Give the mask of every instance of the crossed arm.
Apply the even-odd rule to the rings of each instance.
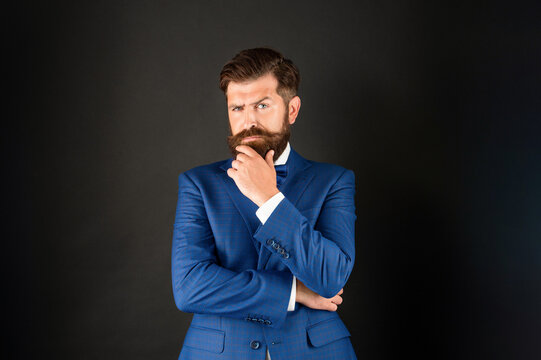
[[[263,324],[279,328],[285,320],[291,290],[292,274],[299,278],[297,294],[306,294],[308,289],[330,298],[336,295],[346,282],[352,269],[354,260],[354,223],[355,219],[353,199],[354,185],[353,172],[345,171],[331,189],[319,216],[315,231],[308,221],[287,199],[283,199],[264,224],[260,226],[253,236],[265,246],[269,246],[266,240],[274,236],[289,252],[291,257],[282,260],[291,271],[251,270],[236,272],[217,265],[214,238],[206,213],[200,191],[186,173],[179,175],[179,194],[174,227],[172,257],[172,276],[175,301],[179,309],[186,312],[220,315],[242,319],[255,318]],[[298,303],[304,301],[297,296]]]

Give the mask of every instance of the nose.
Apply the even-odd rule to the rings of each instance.
[[[245,116],[244,123],[244,127],[245,129],[249,129],[257,126],[257,120],[255,112],[250,110],[246,110],[244,114]]]

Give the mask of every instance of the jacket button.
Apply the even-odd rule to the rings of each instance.
[[[278,249],[281,247],[276,243],[275,243],[271,245],[273,246],[272,247],[277,250]]]
[[[250,346],[252,349],[257,350],[260,346],[260,342],[255,340],[253,340],[252,342],[251,340]]]
[[[266,320],[263,322],[267,325],[271,325],[271,321],[267,320]]]
[[[253,319],[250,317],[246,317],[245,319],[246,321],[250,321]]]
[[[288,254],[287,252],[282,255],[282,256],[287,259],[288,258],[290,257],[289,252]]]
[[[281,248],[277,251],[282,255],[286,254],[285,253],[285,250],[282,248]]]
[[[269,245],[273,245],[275,242],[274,243],[273,239],[269,239],[265,242]]]

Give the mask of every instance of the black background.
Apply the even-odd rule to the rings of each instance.
[[[291,146],[308,159],[339,164],[356,172],[356,264],[339,311],[350,331],[359,359],[394,359],[405,355],[421,359],[541,359],[541,214],[540,37],[539,8],[517,4],[395,1],[233,1],[157,1],[21,2],[5,10],[5,76],[9,81],[5,112],[8,125],[2,133],[4,180],[4,296],[9,358],[86,359],[175,359],[192,316],[176,310],[171,290],[170,251],[178,174],[192,167],[229,157],[225,139],[228,133],[225,99],[216,84],[222,65],[244,47],[271,46],[281,51],[300,67],[302,108],[292,134]]]

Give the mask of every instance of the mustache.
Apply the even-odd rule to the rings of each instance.
[[[270,132],[264,129],[256,127],[252,127],[252,128],[244,130],[243,130],[235,135],[231,135],[230,134],[229,139],[242,139],[246,137],[253,136],[260,136],[268,138],[281,134],[278,132],[276,133]]]

